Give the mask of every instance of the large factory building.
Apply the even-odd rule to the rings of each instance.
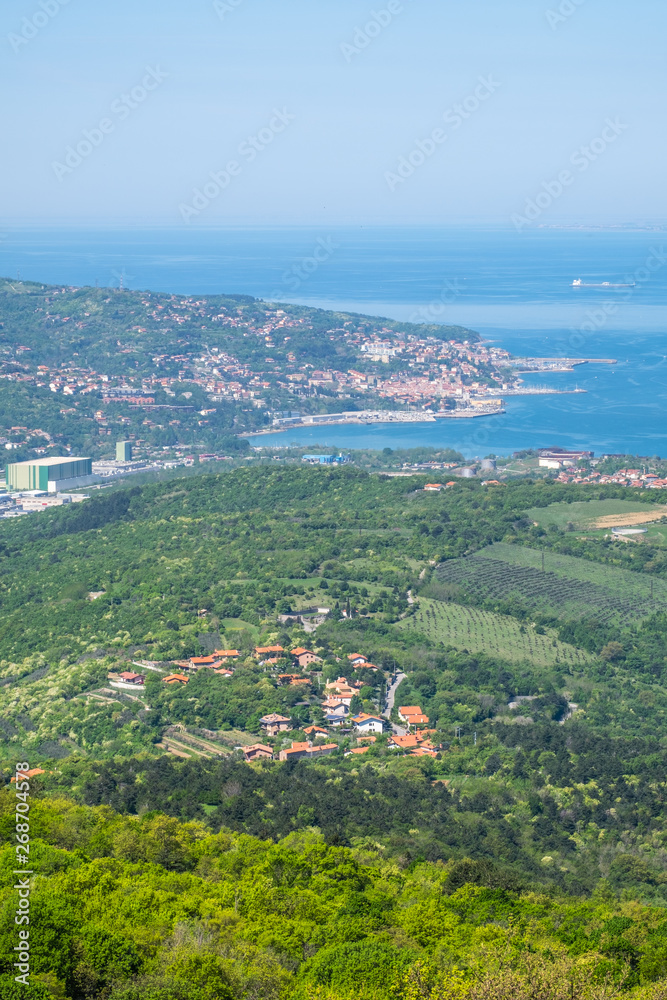
[[[6,467],[6,486],[8,491],[29,491],[36,490],[54,492],[86,486],[99,481],[92,473],[92,458],[68,457],[55,457],[9,464]]]

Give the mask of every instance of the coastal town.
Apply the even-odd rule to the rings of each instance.
[[[96,458],[108,457],[108,438],[127,437],[143,459],[183,458],[183,449],[226,455],[221,439],[299,426],[345,423],[430,422],[438,418],[476,418],[504,413],[506,397],[580,391],[576,388],[526,384],[522,376],[537,373],[571,373],[577,365],[589,362],[613,363],[612,359],[568,358],[512,358],[508,351],[463,328],[399,323],[391,320],[268,303],[245,296],[194,297],[111,289],[53,287],[3,281],[0,291],[11,307],[29,305],[18,321],[0,323],[0,385],[9,400],[0,414],[0,445],[27,458],[82,447]]]

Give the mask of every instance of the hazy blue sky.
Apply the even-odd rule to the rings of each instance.
[[[0,12],[3,158],[2,168],[3,218],[6,222],[141,222],[200,225],[240,223],[508,221],[539,195],[536,224],[578,219],[597,221],[664,219],[667,215],[665,188],[665,0],[448,0],[126,0],[102,3],[91,0],[10,0]],[[223,192],[209,178],[232,161],[232,170]],[[209,197],[193,202],[193,191],[209,182]],[[448,110],[467,101],[466,119]],[[561,195],[556,177],[568,170]],[[423,144],[436,128],[438,141]],[[255,135],[257,148],[241,144]]]

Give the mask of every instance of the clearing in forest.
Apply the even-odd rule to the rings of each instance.
[[[538,634],[533,625],[523,625],[512,617],[456,604],[420,597],[416,614],[403,620],[397,627],[413,630],[421,633],[432,641],[474,653],[483,653],[514,662],[529,661],[537,666],[550,667],[557,664],[572,667],[582,667],[593,659],[589,654],[570,645],[559,641],[552,630],[545,630],[545,634]]]
[[[545,507],[526,510],[526,516],[544,528],[553,525],[565,529],[569,523],[576,530],[599,529],[610,527],[649,523],[667,516],[667,505],[636,501],[613,499],[606,499],[568,503],[555,503]]]

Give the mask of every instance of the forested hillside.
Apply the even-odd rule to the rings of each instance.
[[[63,799],[38,803],[33,812],[35,883],[32,899],[31,985],[17,987],[10,976],[15,928],[12,919],[13,852],[8,846],[0,856],[0,989],[4,1000],[48,1000],[56,996],[80,1000],[233,1000],[237,998],[369,998],[488,997],[650,998],[663,996],[667,959],[664,909],[617,901],[609,883],[601,884],[591,901],[536,891],[493,863],[474,861],[400,864],[369,842],[354,849],[329,845],[315,831],[296,832],[274,843],[226,832],[213,834],[198,822],[180,823],[156,812],[125,819],[108,809],[77,807]],[[0,799],[0,822],[10,831],[13,805],[7,794]]]
[[[566,503],[625,497],[623,490],[527,482],[493,486],[463,479],[437,494],[423,490],[427,477],[373,475],[351,468],[254,468],[114,491],[79,505],[0,525],[0,748],[4,765],[4,934],[11,937],[13,832],[9,780],[19,759],[39,769],[32,790],[33,881],[46,945],[37,953],[31,1000],[239,1000],[246,998],[370,997],[613,996],[620,991],[654,991],[667,970],[663,925],[667,924],[667,720],[667,552],[660,533],[631,542],[570,529],[558,513]],[[382,732],[365,739],[349,720],[331,722],[327,696],[352,684],[351,712],[379,717],[393,679],[394,704]],[[398,706],[419,706],[423,743],[395,741],[406,725]],[[323,750],[318,759],[289,759],[291,743]],[[647,491],[631,500],[654,512],[660,496]],[[269,733],[264,720],[278,716],[284,729]]]

